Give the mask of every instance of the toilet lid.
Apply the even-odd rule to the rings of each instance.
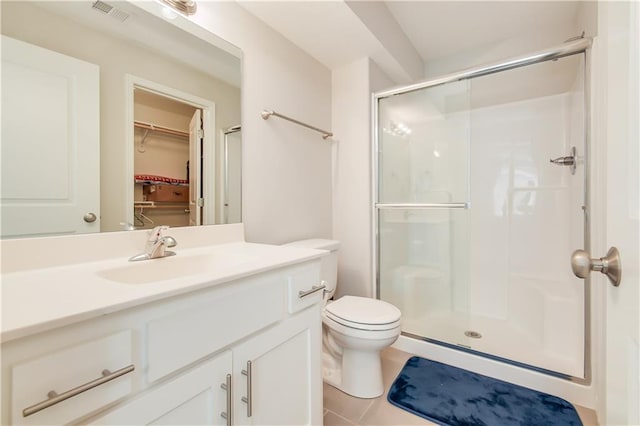
[[[344,322],[368,325],[377,325],[390,324],[399,321],[401,314],[400,310],[391,304],[380,300],[370,298],[351,296],[343,296],[336,301],[327,305],[325,309],[327,316],[331,317],[339,322]]]

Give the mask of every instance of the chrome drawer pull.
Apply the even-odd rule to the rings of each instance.
[[[226,374],[226,383],[221,384],[221,388],[227,392],[226,401],[226,411],[220,414],[222,418],[226,420],[226,425],[231,426],[232,424],[232,378],[231,374]]]
[[[23,412],[23,417],[27,417],[75,396],[122,376],[135,370],[135,366],[132,364],[128,366],[112,372],[106,369],[102,371],[102,377],[91,381],[59,394],[53,390],[47,393],[48,399],[40,402],[24,409]]]
[[[252,417],[252,361],[247,361],[247,369],[240,372],[247,377],[247,396],[241,398],[241,401],[247,404],[247,417]]]
[[[303,298],[307,296],[315,293],[326,288],[326,284],[322,283],[318,286],[314,286],[309,290],[303,291],[299,291],[298,296],[299,298]]]

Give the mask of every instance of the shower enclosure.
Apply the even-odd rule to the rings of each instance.
[[[587,135],[585,55],[590,40],[581,39],[560,47],[554,51],[376,94],[374,98],[374,213],[377,296],[398,306],[403,314],[403,334],[578,381],[588,381],[589,283],[573,277],[569,261],[573,249],[588,247],[586,181]]]

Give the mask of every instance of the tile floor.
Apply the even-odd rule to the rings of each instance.
[[[383,379],[386,391],[381,397],[374,399],[361,399],[353,397],[325,384],[324,389],[324,426],[371,426],[375,425],[396,426],[433,425],[435,424],[391,405],[387,400],[387,392],[393,381],[406,362],[412,355],[392,348],[388,348],[382,352]],[[575,406],[584,426],[598,426],[595,411],[579,406]]]

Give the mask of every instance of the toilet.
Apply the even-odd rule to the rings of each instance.
[[[401,333],[401,311],[390,303],[375,299],[352,296],[344,296],[334,301],[330,300],[336,291],[337,279],[337,253],[340,243],[334,240],[312,239],[288,243],[287,245],[331,251],[330,255],[322,258],[321,271],[321,279],[326,286],[325,293],[325,306],[322,313],[323,329],[323,378],[326,383],[350,395],[361,398],[374,398],[383,394],[384,390],[381,366],[380,351],[394,343]]]

